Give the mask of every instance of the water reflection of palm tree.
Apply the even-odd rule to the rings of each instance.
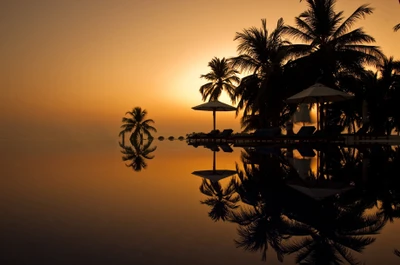
[[[238,208],[237,202],[239,201],[239,196],[235,193],[234,184],[232,180],[229,183],[224,189],[221,185],[219,181],[212,181],[208,179],[203,178],[200,188],[201,193],[202,193],[210,198],[201,201],[201,203],[212,207],[208,214],[211,219],[215,221],[221,220],[225,221],[230,216],[232,211]]]
[[[364,208],[359,205],[354,206],[352,209],[344,208],[334,204],[327,204],[319,206],[319,210],[314,210],[312,215],[309,211],[306,215],[301,216],[300,212],[298,216],[300,220],[309,227],[310,235],[286,245],[284,252],[288,254],[296,253],[296,263],[303,264],[342,264],[344,260],[351,264],[358,264],[358,263],[352,252],[362,252],[364,248],[376,240],[370,236],[379,233],[385,222],[375,214],[367,215],[364,213]]]
[[[386,190],[388,191],[384,194],[381,195],[385,196],[380,200],[380,205],[378,205],[379,209],[377,214],[382,217],[384,221],[386,221],[393,222],[395,218],[400,218],[400,207],[399,194],[395,194],[390,190]]]
[[[366,206],[378,208],[378,215],[385,221],[393,222],[394,218],[400,218],[400,181],[397,174],[392,173],[400,171],[399,163],[400,157],[400,153],[399,148],[373,146],[370,151],[365,155],[369,157],[370,161],[367,168],[369,175],[366,185],[366,191],[364,195],[364,201]]]
[[[130,118],[124,117],[122,119],[123,125],[121,126],[122,130],[119,135],[122,136],[122,143],[124,146],[124,136],[126,132],[132,132],[130,138],[131,142],[138,143],[142,143],[146,135],[150,140],[152,137],[151,132],[157,132],[156,128],[150,125],[155,122],[151,119],[147,119],[147,111],[140,107],[136,107],[131,111],[126,112],[126,114],[131,116]]]
[[[288,231],[301,236],[305,230],[298,222],[289,220],[283,213],[283,209],[286,202],[283,183],[282,181],[286,176],[287,172],[285,166],[283,166],[279,156],[274,155],[249,149],[242,153],[241,159],[244,165],[244,170],[238,170],[238,177],[235,183],[237,193],[240,195],[241,200],[247,204],[242,207],[238,210],[232,213],[230,221],[239,224],[238,231],[239,237],[235,241],[236,246],[254,252],[259,250],[262,254],[262,260],[266,260],[267,251],[270,246],[276,253],[278,260],[283,261],[283,241],[288,238]]]
[[[208,214],[211,219],[215,221],[221,220],[225,221],[230,215],[232,211],[238,207],[237,203],[239,200],[239,196],[235,194],[234,183],[232,179],[225,188],[222,187],[220,181],[225,178],[236,174],[236,171],[232,170],[220,169],[216,169],[216,151],[213,151],[213,165],[211,170],[200,170],[192,172],[192,174],[203,178],[202,183],[199,191],[210,198],[200,201],[203,204],[205,204],[211,207],[211,209]]]
[[[351,264],[357,264],[353,252],[360,252],[375,240],[371,235],[377,234],[385,223],[384,219],[376,214],[370,215],[363,214],[366,206],[358,201],[351,203],[344,197],[333,198],[325,202],[307,200],[303,197],[293,194],[289,195],[282,187],[279,179],[283,180],[291,177],[297,172],[287,167],[285,162],[280,161],[281,156],[270,156],[251,152],[241,156],[245,163],[244,171],[238,173],[238,180],[236,184],[236,189],[242,200],[247,203],[247,208],[242,207],[234,211],[230,220],[240,225],[238,230],[239,238],[235,241],[237,246],[250,251],[261,251],[264,261],[268,247],[274,249],[280,261],[285,254],[297,254],[296,262],[302,264],[340,264],[346,261]],[[352,160],[356,156],[352,150],[342,156]],[[274,164],[281,165],[281,171],[278,171]],[[333,180],[335,179],[334,172],[331,172]],[[257,165],[252,164],[251,161],[257,161]],[[273,170],[268,174],[269,169]]]
[[[122,160],[125,161],[130,161],[130,163],[125,165],[128,167],[132,167],[133,171],[140,171],[143,169],[147,168],[147,165],[146,160],[155,158],[153,157],[155,156],[150,154],[155,151],[157,147],[156,146],[152,147],[151,148],[152,141],[150,140],[141,145],[141,144],[136,143],[131,146],[126,146],[120,143],[120,146],[124,149],[120,150],[123,155]]]
[[[272,249],[276,253],[278,260],[282,261],[285,255],[295,255],[296,264],[358,264],[355,253],[360,253],[369,245],[375,241],[374,235],[378,234],[386,223],[400,216],[400,179],[391,172],[399,172],[400,148],[378,146],[364,147],[357,150],[353,148],[329,148],[321,145],[320,150],[326,152],[322,175],[326,181],[339,181],[340,183],[352,180],[356,182],[363,169],[363,159],[369,159],[368,168],[369,178],[360,190],[356,184],[351,192],[345,193],[340,196],[333,196],[321,201],[313,200],[287,187],[286,180],[292,180],[299,177],[297,171],[286,161],[280,149],[262,147],[248,148],[241,154],[242,167],[236,166],[237,176],[229,182],[227,188],[223,188],[220,183],[204,179],[200,191],[211,198],[201,202],[213,207],[209,214],[213,220],[227,220],[238,225],[237,229],[238,235],[234,241],[236,246],[252,252],[261,252],[263,261],[267,259],[267,250]],[[394,254],[400,256],[400,251],[394,249]],[[238,204],[238,196],[243,203]]]
[[[276,201],[277,207],[271,207],[270,203],[259,204],[258,206],[252,207],[241,208],[241,210],[234,213],[229,221],[239,224],[237,231],[239,236],[238,239],[234,240],[236,246],[252,252],[260,251],[264,262],[267,258],[267,250],[271,247],[276,253],[278,260],[282,262],[285,252],[287,240],[293,235],[302,236],[307,235],[308,231],[305,225],[295,220],[290,220],[282,213],[282,209],[279,209],[281,205],[278,200]]]
[[[355,176],[362,176],[362,162],[363,158],[361,152],[355,148],[349,147],[341,147],[335,146],[333,147],[326,148],[320,152],[320,164],[318,175],[320,179],[328,179],[331,181],[339,182],[348,183],[355,180]]]

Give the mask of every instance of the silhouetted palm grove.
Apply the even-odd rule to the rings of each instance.
[[[225,189],[217,182],[212,184],[204,181],[199,190],[211,198],[206,200],[207,204],[214,207],[208,215],[215,221],[225,221],[237,224],[237,236],[234,240],[235,246],[252,252],[260,252],[262,260],[275,259],[283,261],[286,256],[294,256],[297,264],[363,264],[356,253],[361,253],[376,240],[376,236],[386,224],[400,218],[400,180],[397,175],[400,170],[400,147],[374,146],[360,148],[325,145],[318,148],[321,153],[321,164],[316,174],[309,171],[308,177],[300,175],[294,165],[290,149],[258,147],[245,148],[241,154],[241,162],[237,164],[237,176],[233,177]],[[320,198],[313,197],[311,191],[316,189],[337,189],[337,193]],[[400,256],[398,249],[400,245],[394,245],[386,251]],[[306,191],[293,188],[295,183],[306,187]],[[271,257],[267,256],[267,250],[272,250],[275,255]]]
[[[282,18],[277,21],[275,29],[268,31],[266,19],[261,19],[261,27],[250,27],[236,33],[234,40],[238,42],[237,51],[239,55],[226,59],[213,58],[209,65],[213,71],[203,76],[210,82],[201,87],[200,92],[204,100],[218,98],[222,90],[226,90],[233,103],[237,102],[238,112],[242,112],[241,125],[245,131],[272,126],[283,127],[292,116],[297,107],[296,105],[288,105],[284,100],[317,82],[336,89],[355,95],[351,103],[332,103],[326,110],[326,116],[330,123],[340,124],[350,132],[364,125],[370,133],[389,134],[400,130],[400,118],[396,107],[400,102],[400,62],[384,52],[376,45],[374,37],[368,34],[366,29],[357,26],[357,22],[373,14],[374,8],[367,4],[361,5],[346,18],[341,11],[335,9],[336,0],[306,0],[301,3],[307,5],[306,10],[296,17],[294,25],[286,25]],[[235,75],[239,73],[244,75],[239,81]],[[400,28],[399,24],[394,27],[394,32]]]

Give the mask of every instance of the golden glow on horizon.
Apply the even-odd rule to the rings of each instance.
[[[260,27],[262,18],[266,18],[268,28],[273,29],[279,17],[283,17],[286,23],[292,25],[295,17],[306,8],[306,4],[295,0],[275,1],[254,0],[250,6],[234,0],[229,5],[219,2],[205,5],[202,1],[193,1],[189,4],[183,1],[167,2],[163,1],[143,2],[105,1],[95,2],[45,1],[34,2],[25,0],[2,5],[0,30],[4,33],[0,54],[3,62],[0,66],[0,85],[2,92],[0,100],[0,120],[6,125],[0,132],[0,138],[9,138],[16,134],[27,134],[30,130],[45,133],[41,127],[46,121],[62,130],[80,130],[84,127],[100,126],[111,135],[118,133],[120,119],[127,111],[136,106],[140,106],[148,110],[150,118],[155,119],[162,134],[180,134],[199,130],[206,131],[211,123],[211,114],[192,111],[192,106],[202,103],[199,87],[207,81],[199,77],[209,71],[208,62],[215,56],[222,58],[235,56],[237,43],[233,41],[235,33],[252,26]],[[385,54],[399,60],[400,54],[398,47],[400,33],[394,33],[392,29],[398,22],[400,7],[397,1],[387,1],[371,0],[371,6],[375,7],[374,13],[354,26],[361,26],[378,41],[376,45],[381,46]],[[225,128],[232,127],[239,128],[239,122],[234,113],[217,113],[217,123]],[[346,17],[360,5],[369,1],[359,0],[350,1],[338,0],[337,10],[344,10]],[[227,104],[232,103],[224,93],[219,99]]]

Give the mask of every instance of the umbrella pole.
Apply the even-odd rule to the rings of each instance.
[[[317,118],[317,130],[319,130],[319,104],[317,100],[316,104],[317,116],[316,114]]]
[[[216,111],[214,108],[213,113],[213,130],[217,129],[216,128]]]
[[[213,172],[215,175],[216,167],[216,153],[217,152],[213,151]]]

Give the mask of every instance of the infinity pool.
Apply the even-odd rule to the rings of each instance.
[[[341,157],[348,156],[345,164],[326,155],[326,177],[349,185],[350,189],[325,199],[315,198],[288,185],[306,173],[309,178],[318,175],[320,152],[314,157],[304,158],[296,151],[269,149],[249,150],[232,147],[233,152],[218,151],[214,154],[209,148],[188,146],[185,141],[155,141],[151,145],[154,151],[148,154],[151,159],[141,159],[147,166],[141,165],[135,170],[130,166],[131,160],[122,161],[123,150],[117,141],[74,142],[61,144],[50,142],[20,142],[10,148],[3,148],[1,161],[0,226],[1,241],[0,256],[1,264],[41,265],[86,264],[239,264],[295,264],[301,260],[310,264],[324,264],[319,262],[358,262],[368,264],[399,264],[400,258],[393,252],[400,247],[400,186],[398,178],[399,171],[389,174],[389,170],[395,170],[398,153],[376,161],[381,156],[365,155],[359,160],[357,150],[341,150]],[[214,169],[236,170],[238,172],[217,182],[191,174],[194,171]]]

